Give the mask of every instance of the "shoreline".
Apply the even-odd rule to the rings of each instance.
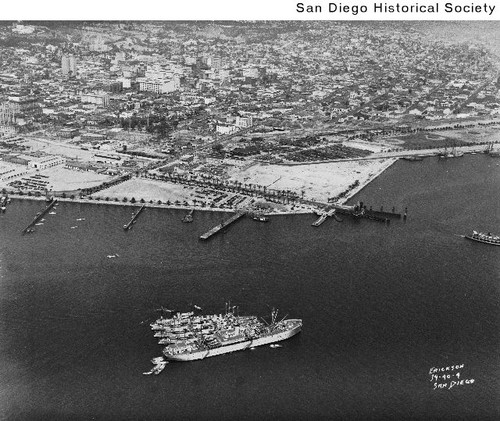
[[[79,198],[68,198],[56,197],[55,199],[60,202],[79,203],[95,205],[108,205],[119,206],[140,207],[145,204],[148,208],[164,209],[183,210],[187,211],[192,210],[232,213],[237,212],[239,208],[222,208],[205,206],[201,207],[191,205],[173,204],[168,205],[164,203],[150,203],[150,201],[137,201],[133,203],[129,201],[126,202],[113,200],[102,200]],[[342,199],[337,202],[339,204],[345,204],[368,185],[396,162],[400,159],[396,157],[388,159],[384,165],[376,170],[370,177],[350,191]],[[312,204],[310,209],[304,209],[290,210],[292,209],[282,210],[264,211],[263,214],[267,216],[282,215],[291,215],[314,214],[315,210]],[[46,197],[23,194],[13,194],[7,193],[9,197],[13,199],[41,201],[46,202]]]
[[[97,200],[62,198],[54,198],[59,202],[74,203],[96,205],[104,205],[136,207],[140,208],[143,204],[148,208],[178,210],[191,211],[189,210],[207,211],[225,213],[234,213],[238,211],[238,209],[234,209],[203,207],[177,205],[155,204],[151,204],[147,202],[143,203],[139,202],[134,203]],[[263,212],[267,216],[305,214],[311,214],[315,212],[313,210],[303,209],[301,210],[270,212]],[[45,197],[39,197],[14,194],[9,194],[9,199],[24,200],[29,200],[43,202],[47,203]]]
[[[360,183],[360,185],[353,189],[340,201],[338,203],[342,204],[346,204],[349,200],[359,193],[373,181],[400,159],[398,156],[397,158],[393,158],[389,159],[387,163],[382,167],[377,170],[370,178],[363,183]]]

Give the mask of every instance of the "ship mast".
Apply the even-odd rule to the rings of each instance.
[[[284,321],[288,315],[287,313],[278,323],[278,324]]]

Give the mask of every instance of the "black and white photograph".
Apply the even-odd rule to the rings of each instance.
[[[176,16],[165,1],[157,12],[137,13],[83,16],[47,11],[37,17],[22,8],[0,21],[0,420],[18,420],[498,420],[500,416],[500,20],[495,2],[278,2],[287,11],[253,16],[214,8],[203,17],[201,1],[187,1]],[[124,3],[124,7],[141,7],[141,3]]]

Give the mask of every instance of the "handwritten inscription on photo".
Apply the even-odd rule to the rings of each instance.
[[[429,370],[430,380],[433,384],[433,390],[444,389],[449,390],[453,388],[462,386],[471,385],[475,383],[475,379],[469,378],[464,377],[463,371],[466,365],[462,364],[443,367],[433,367]]]

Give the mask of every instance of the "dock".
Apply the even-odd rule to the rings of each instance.
[[[32,221],[27,227],[22,230],[22,234],[25,234],[29,232],[32,232],[33,230],[34,225],[39,221],[56,205],[57,201],[57,199],[53,199],[46,207],[45,209],[40,212],[37,213],[35,217]]]
[[[182,222],[187,223],[193,222],[193,217],[194,209],[192,209],[182,218]]]
[[[232,223],[238,220],[245,215],[245,212],[240,211],[233,215],[228,219],[226,221],[222,221],[221,224],[218,225],[213,228],[200,236],[200,240],[206,240],[208,239],[219,232],[224,228],[228,226]]]
[[[318,227],[329,217],[335,214],[336,210],[337,209],[331,209],[328,211],[322,212],[319,216],[318,220],[317,220],[311,224],[313,226]]]
[[[123,228],[125,231],[130,230],[135,223],[141,212],[145,209],[146,205],[144,203],[139,210],[135,213],[133,215],[131,219],[128,223],[123,226]]]
[[[402,215],[400,214],[401,213],[370,210],[365,210],[365,217],[369,219],[382,220],[393,218],[397,219],[401,219]]]
[[[379,210],[367,209],[367,206],[361,202],[355,205],[348,205],[332,204],[323,210],[322,215],[332,212],[331,208],[339,214],[348,215],[358,218],[363,218],[371,220],[389,223],[391,219],[402,219],[406,220],[407,216],[407,211],[406,207],[403,215],[397,212],[393,206],[392,211],[384,211],[383,206]],[[311,225],[315,226],[319,226],[326,218],[321,217],[316,222]]]

